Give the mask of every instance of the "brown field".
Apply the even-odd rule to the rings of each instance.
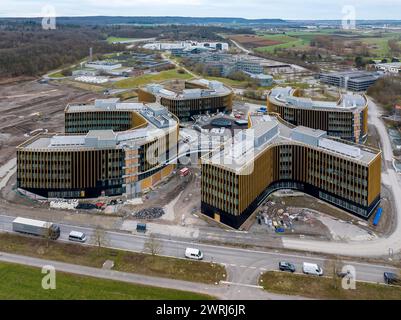
[[[252,48],[257,47],[263,47],[275,45],[280,44],[284,43],[283,42],[271,40],[267,39],[263,37],[250,35],[233,35],[235,36],[230,36],[231,39]]]

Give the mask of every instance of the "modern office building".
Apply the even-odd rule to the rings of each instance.
[[[342,94],[337,101],[318,101],[303,97],[299,97],[300,90],[289,87],[283,88],[275,88],[269,93],[267,101],[267,108],[269,112],[277,113],[286,121],[296,126],[303,126],[326,131],[328,135],[340,138],[358,143],[362,143],[366,140],[368,132],[368,106],[366,96],[358,94]]]
[[[400,74],[401,72],[401,62],[392,62],[390,63],[379,63],[375,64],[375,67],[377,70],[392,74]]]
[[[102,196],[126,195],[131,198],[151,187],[170,174],[174,168],[174,164],[166,164],[166,160],[176,154],[179,126],[178,119],[160,104],[120,103],[118,99],[96,100],[94,104],[69,104],[65,110],[65,120],[66,134],[39,134],[17,147],[17,185],[20,189],[45,198],[90,198]]]
[[[123,67],[122,66],[122,64],[115,61],[109,60],[104,60],[100,61],[90,61],[85,64],[86,69],[87,68],[105,71],[109,71]]]
[[[379,79],[381,75],[377,72],[361,71],[344,71],[346,72],[341,72],[321,73],[319,76],[321,82],[356,92],[365,91]]]
[[[325,131],[292,126],[276,115],[258,115],[249,115],[249,129],[240,132],[225,144],[201,158],[202,175],[201,208],[202,213],[217,221],[234,228],[240,228],[243,224],[271,193],[280,189],[292,189],[299,190],[363,218],[368,218],[379,204],[381,184],[381,152],[357,144],[341,142],[337,139],[329,137]]]
[[[175,80],[161,84],[150,84],[138,90],[138,97],[139,101],[148,103],[157,102],[166,107],[169,111],[177,116],[181,120],[190,120],[192,116],[202,114],[229,111],[232,109],[233,99],[233,93],[232,89],[217,81],[202,80],[183,81]]]
[[[259,86],[263,87],[267,87],[272,86],[272,85],[274,81],[272,76],[264,74],[255,74],[247,72],[245,72],[248,76],[252,78],[257,84]]]

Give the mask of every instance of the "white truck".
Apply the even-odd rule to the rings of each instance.
[[[53,240],[56,240],[60,235],[60,227],[50,222],[48,222],[19,217],[18,217],[12,222],[13,231],[32,235],[44,237],[48,237]]]

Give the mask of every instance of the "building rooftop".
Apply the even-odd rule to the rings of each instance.
[[[323,109],[328,110],[332,109],[348,111],[351,109],[358,109],[366,107],[367,102],[366,98],[362,95],[358,94],[342,94],[338,101],[325,101],[313,100],[308,97],[298,97],[294,96],[294,89],[290,87],[279,87],[271,90],[269,96],[269,100],[273,103],[279,105],[288,106],[292,106],[296,108],[311,109]]]
[[[172,98],[179,99],[193,99],[214,96],[226,95],[232,92],[232,90],[219,81],[211,81],[204,79],[199,79],[186,82],[200,87],[198,88],[186,89],[186,88],[179,90],[171,90],[167,89],[164,85],[160,84],[150,84],[144,87],[145,90],[155,95],[172,99]]]
[[[333,138],[330,138],[325,131],[313,129],[301,126],[295,127],[288,125],[282,120],[274,116],[259,114],[251,114],[250,119],[252,124],[251,128],[240,132],[226,142],[224,148],[217,149],[202,158],[202,162],[209,162],[235,171],[239,173],[250,165],[254,159],[272,144],[293,144],[306,145],[316,149],[365,164],[369,163],[381,152],[361,145],[354,144]]]
[[[18,147],[35,150],[40,149],[62,149],[66,150],[77,149],[88,149],[117,148],[130,141],[134,144],[141,144],[147,141],[152,141],[164,131],[170,131],[178,124],[178,120],[164,107],[157,103],[144,104],[142,103],[121,103],[119,99],[103,99],[95,101],[93,104],[86,105],[82,104],[68,105],[65,112],[83,112],[105,110],[112,110],[116,111],[125,110],[136,112],[146,119],[147,123],[146,127],[136,128],[121,132],[115,132],[112,130],[91,130],[86,134],[69,135],[59,134],[52,135],[50,134],[40,134],[32,138]]]

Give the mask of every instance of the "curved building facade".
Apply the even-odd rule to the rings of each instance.
[[[104,196],[124,195],[131,197],[153,186],[173,171],[175,165],[165,163],[172,153],[176,153],[179,125],[178,119],[159,104],[125,103],[120,103],[118,99],[96,100],[94,104],[87,105],[68,105],[65,111],[65,134],[41,134],[34,137],[17,147],[17,187],[23,190],[47,198],[90,198]]]
[[[200,80],[186,81],[174,80],[164,84],[151,84],[138,90],[138,100],[144,102],[157,102],[164,106],[181,120],[191,120],[191,116],[208,113],[214,113],[232,110],[233,98],[233,91],[223,84],[217,81],[210,81],[202,79]]]
[[[201,207],[202,213],[222,223],[238,229],[271,193],[279,189],[294,189],[304,192],[363,218],[368,218],[379,204],[381,185],[381,151],[329,137],[325,131],[301,127],[288,126],[280,117],[272,116],[250,115],[249,120],[250,128],[237,135],[222,147],[201,158],[202,174],[202,194]]]
[[[329,102],[327,101],[316,101],[309,98],[299,97],[300,90],[287,87],[285,88],[274,88],[269,94],[267,100],[267,108],[269,112],[277,113],[286,121],[297,126],[303,126],[326,131],[328,135],[339,138],[358,143],[362,143],[366,140],[368,132],[368,104],[365,96],[358,94],[345,94],[341,95],[338,101]]]

